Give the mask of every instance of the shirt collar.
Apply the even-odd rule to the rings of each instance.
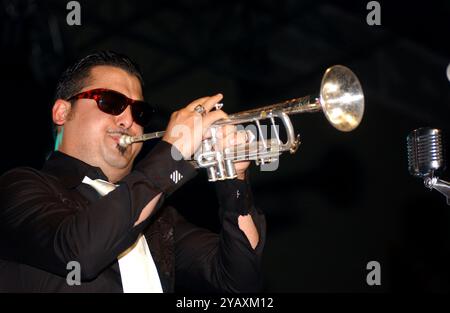
[[[66,188],[74,188],[81,184],[84,177],[87,176],[92,179],[101,179],[109,181],[100,168],[92,166],[80,160],[59,151],[53,151],[50,156],[43,166],[42,171],[58,178]]]

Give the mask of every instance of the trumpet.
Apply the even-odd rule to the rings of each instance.
[[[209,181],[232,179],[236,177],[235,162],[251,160],[255,161],[257,165],[270,163],[278,160],[279,155],[283,152],[288,151],[292,154],[296,152],[300,144],[300,135],[296,135],[289,115],[301,113],[323,112],[330,124],[340,131],[349,132],[356,128],[361,122],[364,112],[364,96],[361,85],[356,75],[347,67],[340,65],[334,65],[326,70],[322,78],[320,89],[318,96],[305,96],[270,105],[231,114],[225,119],[218,120],[210,126],[211,138],[203,140],[200,148],[194,155],[193,165],[198,168],[206,168]],[[217,129],[225,125],[240,125],[254,123],[257,136],[260,140],[222,149],[218,148],[216,135]],[[162,137],[165,131],[160,131],[132,137],[125,135],[120,138],[119,144],[124,147],[133,143]],[[268,120],[274,137],[265,138],[261,124],[261,120]],[[282,142],[276,119],[280,120],[285,130],[286,140]]]

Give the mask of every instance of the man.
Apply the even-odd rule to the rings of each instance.
[[[236,163],[238,178],[231,180],[215,183],[220,207],[222,228],[219,235],[189,224],[174,208],[164,206],[164,200],[195,175],[195,168],[187,161],[197,149],[211,124],[227,115],[222,110],[212,110],[222,98],[220,94],[195,100],[184,108],[172,114],[164,138],[134,167],[133,162],[141,149],[143,143],[135,143],[125,148],[119,145],[119,138],[124,134],[132,136],[142,134],[152,108],[142,100],[142,77],[136,66],[127,57],[111,52],[97,52],[84,58],[64,72],[58,84],[52,114],[57,133],[55,151],[40,170],[29,168],[17,168],[3,174],[0,180],[0,291],[21,292],[172,292],[178,288],[196,291],[251,292],[261,290],[261,273],[260,262],[265,234],[265,217],[254,208],[245,174],[249,162]],[[224,146],[245,141],[245,136],[235,133],[233,127],[225,127],[220,133],[220,143]],[[80,282],[69,277],[74,265],[79,265]],[[188,129],[189,135],[180,136],[179,128]],[[190,206],[195,210],[195,201]]]

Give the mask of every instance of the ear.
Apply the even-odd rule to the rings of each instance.
[[[55,102],[52,109],[52,117],[53,121],[56,125],[60,126],[64,125],[67,120],[68,117],[71,109],[71,103],[67,101],[60,99],[59,99],[55,101]]]

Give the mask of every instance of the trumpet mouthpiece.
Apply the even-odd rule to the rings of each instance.
[[[119,145],[122,147],[126,147],[130,144],[133,143],[132,137],[131,136],[123,135],[122,135],[119,140]]]

